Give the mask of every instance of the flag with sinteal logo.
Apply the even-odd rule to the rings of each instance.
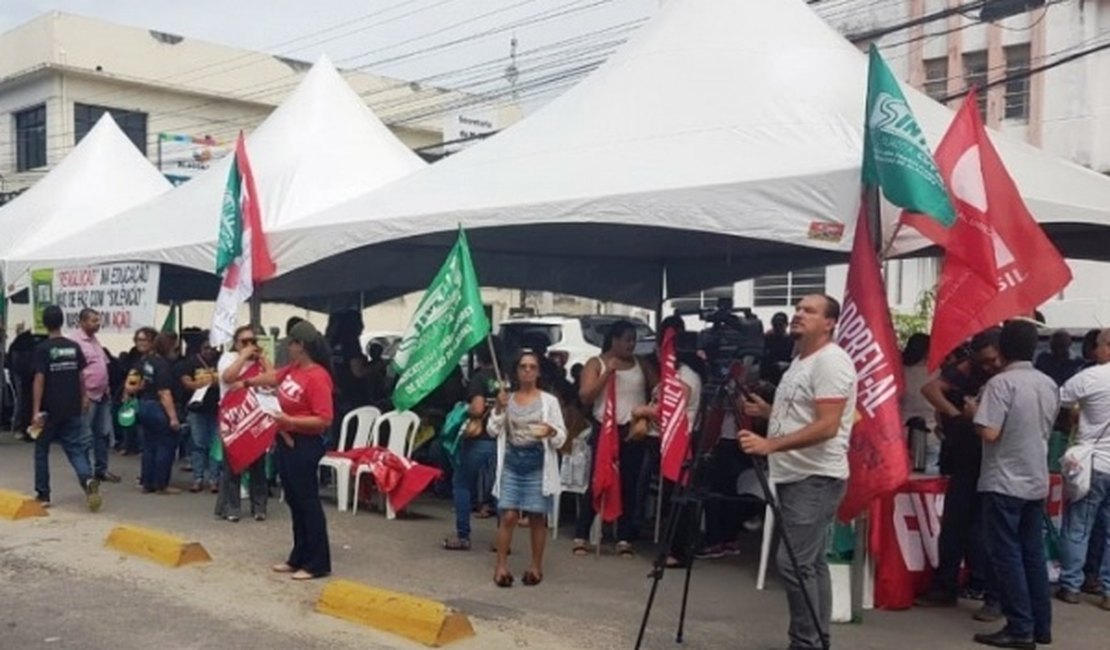
[[[946,235],[961,219],[951,199],[949,189],[916,119],[897,81],[873,44],[869,51],[870,58],[865,123],[865,136],[862,181],[865,186],[878,186],[887,201],[905,210],[901,222],[911,225],[938,244],[945,247],[948,253],[960,259],[979,275],[991,281],[998,275],[993,250],[983,246],[948,246]]]
[[[928,215],[947,228],[955,223],[956,215],[943,180],[919,125],[895,78],[873,44],[870,49],[870,61],[865,123],[865,136],[862,175],[864,185],[878,185],[886,199],[901,208]]]
[[[481,300],[480,290],[470,253],[465,232],[460,228],[457,241],[420,302],[393,360],[393,366],[399,376],[393,395],[394,407],[399,410],[406,410],[417,404],[447,379],[467,352],[482,341],[490,332],[490,324]]]

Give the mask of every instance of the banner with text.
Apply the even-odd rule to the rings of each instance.
[[[31,292],[36,333],[45,333],[42,318],[43,309],[50,304],[59,306],[65,315],[65,330],[77,330],[80,311],[87,307],[100,312],[103,333],[130,333],[141,326],[152,326],[155,322],[160,273],[160,265],[150,263],[114,263],[102,265],[64,268],[38,269],[32,272]]]

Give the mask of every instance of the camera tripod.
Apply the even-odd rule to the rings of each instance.
[[[702,400],[694,423],[692,423],[686,457],[671,496],[663,543],[655,560],[650,575],[652,584],[638,633],[635,649],[641,648],[659,585],[666,569],[666,560],[680,526],[684,525],[683,520],[700,522],[706,501],[710,499],[732,500],[741,498],[714,494],[699,480],[703,464],[710,454],[701,450],[701,441],[707,412],[711,409],[730,409],[737,424],[746,420],[736,407],[737,385],[734,379],[724,379],[706,384],[702,392]],[[772,511],[778,535],[799,580],[804,580],[794,548],[785,529],[778,502],[769,485],[764,458],[753,458],[753,467],[766,503]],[[679,621],[675,639],[676,643],[683,643],[690,585],[699,534],[692,534],[687,537],[685,575]],[[822,648],[826,650],[830,648],[829,632],[823,625],[808,590],[803,589],[803,595],[809,615],[820,637]],[[693,517],[688,518],[688,507],[694,507]],[[660,489],[664,489],[660,477]]]

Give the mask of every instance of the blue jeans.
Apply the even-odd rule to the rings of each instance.
[[[459,539],[469,539],[471,534],[470,517],[473,490],[480,474],[484,471],[486,476],[492,477],[495,472],[497,447],[495,440],[483,437],[472,440],[464,441],[460,453],[460,462],[453,475],[453,491],[456,516],[456,531]]]
[[[187,416],[192,442],[191,461],[195,483],[207,481],[216,485],[220,475],[220,464],[211,458],[211,444],[218,434],[217,416],[213,414],[194,412],[189,412]]]
[[[66,455],[77,476],[80,486],[84,489],[86,483],[92,476],[89,460],[89,453],[91,442],[86,434],[83,416],[79,415],[59,422],[52,422],[48,420],[40,437],[35,441],[34,464],[34,480],[36,495],[39,499],[48,501],[50,497],[49,454],[50,446],[55,441],[61,444]]]
[[[1062,571],[1060,577],[1060,586],[1074,592],[1079,591],[1084,579],[1084,564],[1088,556],[1089,545],[1092,541],[1092,533],[1100,521],[1104,531],[1110,524],[1110,474],[1094,471],[1091,478],[1091,490],[1084,499],[1067,505],[1065,509],[1061,534]],[[1110,562],[1105,561],[1109,554],[1103,552],[1101,565],[1093,573],[1098,574],[1103,593],[1110,593]],[[1104,547],[1110,546],[1110,537],[1103,535],[1101,541]]]
[[[1026,500],[1001,494],[982,493],[987,550],[994,568],[1003,613],[1007,619],[1006,631],[1014,636],[1022,638],[1051,636],[1051,608],[1044,542],[1045,500]]]
[[[108,470],[108,454],[111,434],[113,430],[112,413],[112,404],[110,396],[105,395],[98,401],[90,401],[90,405],[83,418],[83,424],[86,429],[86,434],[91,441],[93,456],[93,470],[96,477],[102,478]]]
[[[143,438],[141,465],[143,491],[149,492],[162,490],[169,486],[177,444],[177,437],[170,427],[169,419],[161,403],[156,400],[142,400],[139,408],[138,419],[143,431]]]

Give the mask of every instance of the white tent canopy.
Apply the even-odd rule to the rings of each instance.
[[[116,214],[168,191],[172,187],[119,128],[109,114],[105,113],[69,154],[36,184],[0,210],[0,259],[3,263],[3,280],[12,293],[28,285],[27,267],[11,263],[12,259],[36,250],[50,250],[60,241],[76,232],[96,226]]]
[[[300,221],[326,208],[369,191],[423,167],[427,164],[398,140],[342,78],[327,58],[322,56],[288,98],[247,138],[247,148],[260,197],[264,229],[270,232]],[[155,199],[121,213],[91,229],[19,257],[24,267],[134,260],[166,263],[211,274],[214,270],[218,222],[231,159],[230,155],[196,178]],[[185,294],[215,296],[215,290],[206,284],[198,291],[183,290]],[[172,285],[174,281],[188,283],[186,278],[163,275],[163,285]],[[172,296],[183,287],[164,286],[162,294]]]
[[[273,241],[282,274],[264,289],[271,298],[294,298],[330,290],[367,290],[372,301],[426,286],[461,223],[467,228],[482,284],[547,289],[647,305],[657,304],[665,268],[671,296],[780,269],[816,266],[845,258],[857,214],[867,58],[798,0],[685,0],[664,5],[654,20],[598,71],[536,114],[495,137],[427,169],[314,216],[308,226],[276,232]],[[1089,230],[1110,226],[1110,180],[1022,143],[996,136],[998,147],[1033,211],[1069,256],[1105,256],[1090,243]],[[938,144],[954,113],[910,88],[907,94],[932,146]],[[830,227],[844,226],[840,240],[830,242],[814,236]],[[894,250],[907,253],[925,244],[908,236]]]

